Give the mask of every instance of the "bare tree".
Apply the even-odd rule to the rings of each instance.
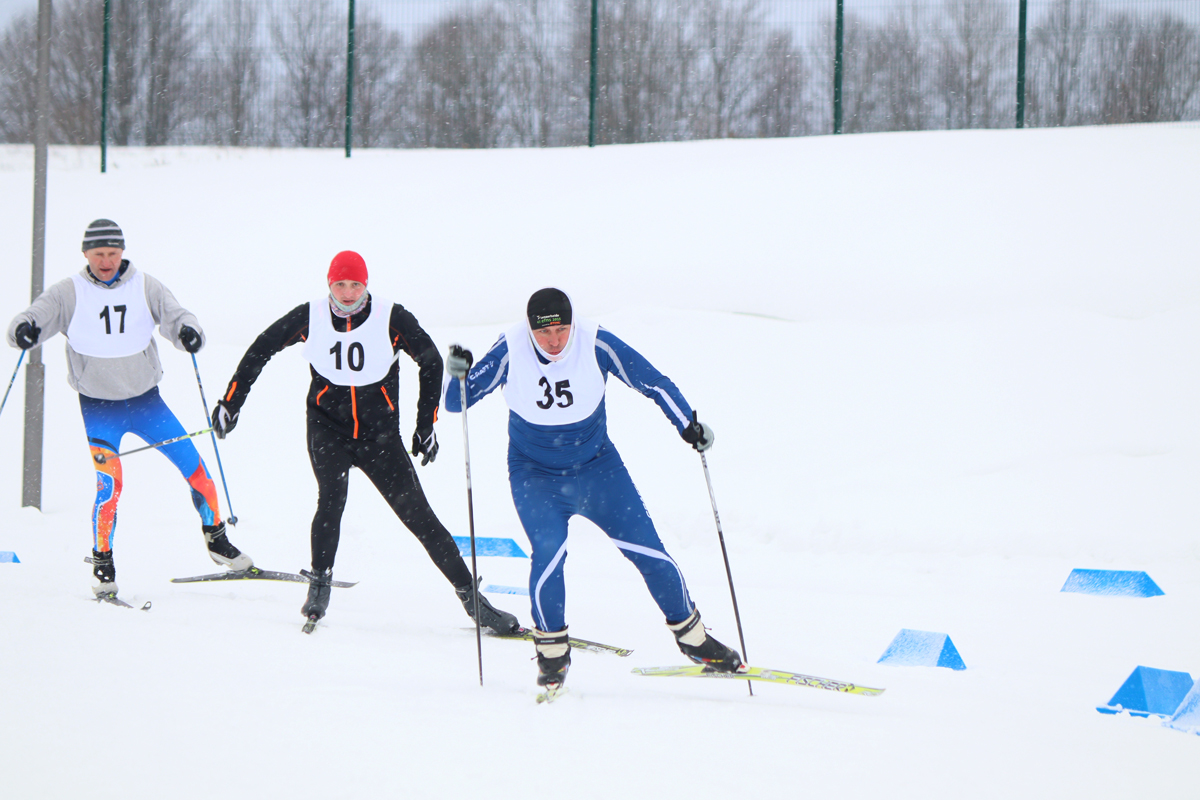
[[[25,143],[33,141],[36,106],[35,86],[36,80],[36,52],[37,48],[36,11],[27,11],[13,17],[0,37],[0,140],[11,143]]]
[[[260,4],[254,0],[225,0],[206,21],[203,34],[205,58],[203,66],[199,71],[204,89],[203,128],[202,135],[204,143],[237,146],[248,145],[256,140],[254,110],[259,97],[263,68],[259,39],[262,34],[259,24]]]
[[[1110,17],[1101,36],[1099,66],[1093,85],[1099,104],[1099,121],[1106,123],[1144,122],[1181,119],[1200,83],[1200,58],[1197,54],[1197,31],[1173,16],[1165,14],[1143,21],[1123,13]]]
[[[563,8],[563,3],[552,0],[507,0],[504,8],[512,41],[506,49],[508,78],[513,100],[510,110],[510,123],[517,145],[546,147],[568,138],[565,134],[559,137],[559,128],[567,123],[562,119],[564,103],[569,95],[571,83],[565,79],[573,56],[569,34],[556,36],[554,22],[558,21],[560,29],[566,26],[568,9]]]
[[[803,57],[789,30],[771,32],[759,63],[753,98],[750,103],[745,124],[748,135],[762,137],[784,137],[804,135],[814,130],[808,93],[808,74]]]
[[[1028,61],[1030,77],[1027,96],[1030,120],[1035,124],[1045,126],[1060,126],[1078,123],[1083,117],[1084,111],[1080,94],[1084,78],[1084,57],[1088,50],[1096,12],[1092,0],[1054,0],[1048,13],[1032,30]]]
[[[274,105],[275,119],[281,143],[310,147],[332,146],[338,142],[344,128],[345,96],[345,69],[347,18],[336,10],[328,0],[293,0],[272,16],[271,37],[277,51],[282,70],[281,83]]]
[[[875,75],[880,68],[878,48],[871,48],[871,42],[877,37],[873,26],[859,15],[846,12],[844,19],[844,29],[842,71],[842,109],[843,131],[849,133],[878,130],[876,119],[878,115],[879,97],[874,82]],[[836,42],[834,18],[828,17],[823,22],[816,50],[820,54],[816,95],[820,97],[822,109],[831,110],[833,104]],[[828,133],[832,123],[832,111],[827,115],[822,115]]]
[[[946,25],[941,34],[939,71],[946,128],[970,128],[993,127],[1007,123],[1012,118],[1005,113],[1015,106],[1015,96],[1007,90],[1014,84],[1008,64],[1015,66],[1007,33],[1011,30],[1009,6],[998,0],[946,0],[943,4]]]
[[[695,70],[696,50],[687,37],[689,6],[656,3],[651,0],[628,0],[624,3],[607,5],[600,24],[598,61],[597,140],[606,143],[657,141],[685,138],[689,114],[693,109],[689,81]]]
[[[699,69],[697,107],[692,116],[694,134],[701,138],[725,138],[735,133],[737,124],[743,118],[761,69],[760,57],[754,50],[755,44],[765,38],[766,30],[759,0],[699,0],[694,5],[695,16],[693,37],[700,55],[697,65]]]
[[[186,87],[190,82],[191,75],[193,39],[192,28],[188,21],[192,0],[142,0],[142,10],[146,27],[145,50],[143,55],[146,80],[145,101],[144,140],[146,145],[163,145],[168,143],[175,129],[192,110],[188,108]]]
[[[406,53],[402,37],[399,33],[388,28],[375,16],[365,15],[356,24],[353,108],[353,140],[359,146],[368,147],[399,144],[402,140],[398,127],[403,105],[408,95],[403,79]]]
[[[915,4],[893,10],[884,25],[875,31],[867,47],[871,54],[867,61],[873,71],[873,83],[877,96],[878,117],[873,122],[872,130],[923,130],[932,126],[934,112],[930,88],[932,68],[928,42],[923,39],[924,20],[920,7]]]
[[[504,120],[508,89],[503,55],[507,37],[507,20],[494,6],[469,10],[463,9],[442,20],[418,40],[409,69],[414,83],[418,85],[412,108],[414,124],[412,134],[418,146],[479,148],[500,146],[504,142],[505,127]]]

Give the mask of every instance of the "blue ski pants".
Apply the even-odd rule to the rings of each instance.
[[[123,482],[120,458],[116,458],[124,434],[132,433],[150,444],[184,435],[186,431],[160,396],[156,387],[143,394],[126,400],[113,401],[96,399],[80,395],[80,405],[97,479],[97,491],[92,518],[95,549],[101,551],[111,550],[116,523],[117,509]],[[221,522],[215,486],[194,444],[186,439],[159,449],[181,473],[189,485],[194,505],[203,525],[215,525]],[[94,456],[102,452],[106,459],[104,464],[94,463]]]
[[[681,570],[666,552],[638,492],[613,442],[606,441],[596,456],[588,462],[566,469],[547,468],[510,447],[508,456],[510,484],[515,506],[532,547],[532,559],[529,587],[534,625],[543,632],[559,631],[566,627],[564,566],[567,553],[568,520],[576,514],[596,524],[641,573],[652,596],[670,623],[684,621],[694,609]]]

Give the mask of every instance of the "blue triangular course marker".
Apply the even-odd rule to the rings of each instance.
[[[529,557],[512,538],[476,537],[476,556],[491,556],[525,558]],[[454,536],[454,540],[458,546],[461,555],[468,558],[471,552],[470,537]]]
[[[1138,666],[1134,670],[1105,706],[1096,707],[1100,713],[1114,714],[1124,710],[1134,716],[1145,717],[1151,715],[1172,716],[1193,687],[1194,683],[1189,673]]]
[[[1164,594],[1160,587],[1143,571],[1130,571],[1073,569],[1060,591],[1067,592],[1101,595],[1144,597],[1160,596]]]
[[[7,551],[0,551],[0,563],[21,563],[15,552]]]
[[[965,670],[966,666],[949,636],[944,633],[902,629],[896,636],[877,662],[899,666],[926,666],[941,667],[957,670]]]
[[[1179,705],[1171,719],[1164,724],[1175,729],[1200,735],[1200,681],[1196,681],[1192,688]]]
[[[489,584],[481,589],[484,592],[500,594],[519,595],[528,596],[529,590],[524,587],[520,587],[493,585]]]

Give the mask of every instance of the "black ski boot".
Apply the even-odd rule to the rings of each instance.
[[[94,594],[98,597],[108,594],[115,595],[118,591],[118,587],[115,581],[115,568],[112,551],[102,551],[92,550],[93,575],[99,583],[93,587]]]
[[[225,523],[221,521],[219,525],[210,526],[204,525],[202,529],[209,554],[213,561],[220,565],[229,567],[233,571],[245,571],[253,566],[253,560],[230,543],[227,537]]]
[[[571,662],[569,638],[565,627],[562,631],[549,633],[534,629],[533,631],[539,671],[537,682],[539,686],[550,687],[558,687],[564,683]]]
[[[513,614],[496,609],[480,591],[478,598],[480,617],[479,622],[481,626],[501,635],[515,632],[521,627],[517,618]],[[468,615],[474,620],[474,597],[470,584],[464,587],[455,589],[456,593]]]
[[[669,628],[675,636],[680,651],[692,661],[718,672],[735,673],[744,665],[738,652],[726,646],[708,634],[702,624],[698,610],[694,610],[692,614],[682,622],[674,624],[668,623]]]
[[[331,567],[318,574],[302,570],[301,574],[309,578],[310,583],[307,598],[300,611],[310,622],[315,622],[325,616],[330,600],[332,576],[332,569]]]

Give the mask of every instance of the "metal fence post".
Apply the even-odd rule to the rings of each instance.
[[[38,37],[36,91],[33,233],[31,280],[31,300],[40,296],[44,287],[44,271],[49,123],[49,83],[52,3],[48,0],[39,0],[37,28]],[[22,507],[41,507],[44,404],[44,365],[41,359],[41,347],[36,347],[31,350],[26,372],[25,416]]]
[[[1027,0],[1019,0],[1018,41],[1017,71],[1016,84],[1017,101],[1016,106],[1016,128],[1020,129],[1024,127],[1025,119],[1025,98],[1026,62]]]
[[[348,159],[351,155],[354,68],[355,32],[355,0],[349,0],[348,19],[347,73],[345,121],[345,154]]]
[[[839,134],[843,133],[843,116],[842,99],[843,77],[844,43],[844,0],[836,0],[835,40],[833,106],[833,134]]]
[[[111,0],[104,0],[103,9],[103,44],[100,136],[100,170],[102,174],[106,172],[107,154],[107,135],[110,45],[111,11]]]
[[[589,123],[588,146],[595,147],[596,123],[597,83],[598,35],[598,0],[591,0],[590,62],[589,111]]]

